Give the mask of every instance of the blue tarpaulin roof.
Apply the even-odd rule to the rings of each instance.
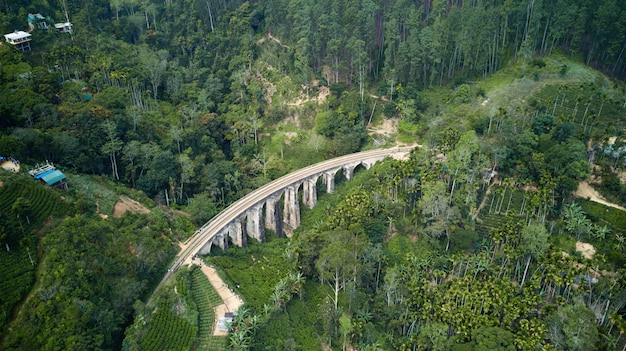
[[[53,185],[65,179],[66,179],[66,177],[61,171],[55,170],[50,173],[42,177],[41,179],[49,185]]]
[[[40,179],[49,174],[53,173],[56,170],[52,169],[39,174],[34,177],[36,179]]]

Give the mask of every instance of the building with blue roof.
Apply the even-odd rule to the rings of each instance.
[[[41,181],[52,187],[59,187],[67,190],[67,185],[66,181],[67,177],[60,171],[55,168],[54,165],[46,161],[46,164],[40,165],[36,165],[37,168],[27,172],[36,179]]]
[[[66,177],[62,172],[58,170],[53,170],[55,171],[50,172],[40,178],[47,184],[54,187],[62,185],[61,183],[66,179]]]

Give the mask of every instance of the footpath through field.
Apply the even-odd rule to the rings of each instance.
[[[220,330],[219,325],[219,319],[225,316],[225,312],[236,312],[243,303],[240,297],[233,292],[221,279],[214,268],[206,265],[206,263],[202,262],[199,257],[191,262],[194,264],[200,265],[201,270],[205,275],[224,303],[214,307],[214,311],[215,317],[213,335],[216,336],[224,336],[228,335],[228,331]]]

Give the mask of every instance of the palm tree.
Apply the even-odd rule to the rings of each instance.
[[[247,331],[243,330],[238,330],[230,333],[229,342],[233,350],[240,351],[249,350],[251,343],[250,337],[247,335]]]
[[[614,245],[615,250],[620,251],[624,250],[624,249],[626,245],[626,237],[625,237],[620,233],[616,233],[616,238],[617,242]]]
[[[594,228],[593,233],[594,237],[600,240],[604,240],[607,234],[610,234],[611,230],[605,225],[601,227],[594,225],[593,228]]]
[[[302,273],[298,271],[297,273],[290,273],[289,275],[289,279],[291,283],[290,292],[292,294],[298,293],[300,299],[302,299],[303,288],[305,281],[305,279]]]

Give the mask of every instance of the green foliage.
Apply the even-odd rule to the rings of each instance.
[[[409,142],[414,140],[419,130],[419,125],[409,122],[411,121],[400,120],[398,125],[399,139],[404,142]]]
[[[401,117],[399,140],[411,142],[420,134],[434,141],[436,161],[420,156],[372,171],[372,180],[348,207],[336,198],[310,216],[319,227],[295,234],[291,249],[281,246],[239,262],[241,252],[221,257],[232,283],[240,283],[254,308],[263,306],[284,275],[297,265],[307,277],[316,278],[315,264],[330,239],[329,223],[352,232],[358,244],[381,243],[388,256],[362,254],[357,260],[364,272],[339,302],[344,311],[324,310],[317,334],[335,343],[339,340],[339,315],[354,321],[354,296],[370,296],[372,300],[359,303],[377,305],[375,326],[390,335],[358,344],[361,350],[378,343],[390,349],[415,348],[410,340],[424,323],[408,316],[422,307],[416,295],[402,289],[425,285],[411,277],[421,277],[436,287],[442,285],[448,265],[436,258],[433,271],[417,261],[447,255],[438,245],[466,250],[479,238],[478,254],[452,266],[455,275],[484,279],[487,266],[506,281],[532,285],[538,280],[547,304],[559,296],[568,301],[579,292],[555,278],[538,279],[536,265],[545,244],[533,247],[526,241],[540,230],[518,228],[516,215],[526,223],[552,221],[554,232],[562,231],[558,206],[588,173],[586,144],[624,130],[622,86],[565,57],[581,58],[615,77],[624,77],[623,35],[625,3],[611,0],[589,7],[588,1],[514,2],[433,2],[421,7],[412,2],[273,1],[269,2],[157,0],[113,1],[75,2],[10,1],[3,4],[0,25],[7,32],[23,27],[28,12],[41,12],[55,22],[70,16],[76,30],[73,34],[32,30],[34,54],[20,54],[8,44],[0,48],[0,150],[32,164],[46,159],[78,172],[99,175],[93,183],[83,175],[69,177],[78,191],[67,194],[75,203],[57,215],[75,212],[110,214],[119,194],[102,188],[106,176],[140,189],[159,204],[188,205],[197,225],[247,192],[287,172],[323,158],[358,151],[366,138],[365,125],[380,112]],[[45,241],[42,260],[61,268],[42,267],[44,296],[55,296],[41,303],[32,296],[12,331],[21,336],[6,338],[13,348],[16,338],[32,349],[87,348],[116,348],[120,332],[114,328],[128,318],[130,302],[145,293],[175,249],[169,243],[192,232],[189,220],[175,220],[152,205],[150,216],[131,215],[101,223],[87,214],[61,225],[77,239],[53,235],[50,252]],[[511,328],[521,349],[536,349],[543,338],[539,306],[536,314],[520,316]],[[29,233],[47,218],[34,192],[11,198],[5,213],[35,222]],[[486,190],[479,177],[488,168],[538,190],[523,193],[514,185],[495,186],[480,214],[477,200]],[[617,249],[623,228],[614,230],[596,244],[612,259],[623,256]],[[620,222],[624,216],[595,210],[588,212],[590,221]],[[312,347],[311,341],[292,334],[279,347]],[[36,339],[55,335],[45,347],[25,338],[26,330]],[[486,137],[485,143],[465,131],[471,124]],[[27,234],[18,250],[38,247]],[[474,328],[448,331],[472,339]],[[272,262],[284,252],[296,256],[287,262]],[[378,86],[376,101],[381,106],[372,105],[369,87]],[[331,86],[326,102],[311,99]],[[110,271],[113,266],[129,274],[124,281]],[[68,334],[49,318],[79,330]],[[71,322],[95,320],[85,329]],[[523,282],[525,266],[534,279]],[[69,226],[86,226],[90,234]],[[27,327],[28,315],[38,327]],[[309,134],[314,122],[319,135]],[[601,235],[592,225],[589,234]],[[108,295],[99,284],[110,287]],[[2,232],[3,239],[16,237]],[[62,261],[66,256],[79,263]]]
[[[150,283],[159,280],[160,267],[173,256],[175,249],[157,233],[167,230],[167,221],[161,221],[157,214],[151,214],[152,221],[141,215],[125,216],[119,220],[104,220],[96,216],[78,215],[64,220],[43,239],[42,244],[45,249],[38,289],[23,307],[21,313],[13,324],[18,332],[12,333],[7,337],[3,348],[9,350],[24,348],[42,349],[49,347],[57,349],[78,348],[87,350],[111,347],[120,341],[120,327],[130,315],[133,302],[146,293]]]
[[[588,350],[592,349],[597,345],[599,338],[599,334],[595,324],[595,315],[583,303],[577,303],[572,305],[568,305],[549,317],[547,322],[550,328],[550,336],[557,349],[582,350]]]
[[[512,351],[517,350],[513,341],[513,334],[506,330],[496,327],[484,327],[486,328],[477,329],[472,335],[472,341],[468,343],[460,345],[455,345],[450,349],[454,351],[467,350],[484,350]]]
[[[58,192],[35,181],[23,175],[5,176],[1,178],[4,184],[0,189],[0,220],[3,224],[0,230],[0,243],[3,247],[0,251],[0,260],[3,270],[3,278],[0,284],[1,303],[0,326],[6,326],[11,317],[16,306],[32,288],[35,281],[35,270],[39,261],[38,250],[39,235],[37,231],[50,216],[60,217],[70,212],[69,204],[63,200]]]
[[[173,306],[163,303],[157,309],[150,318],[150,321],[141,345],[141,350],[191,350],[194,341],[194,337],[197,332],[197,328],[185,320],[179,317],[172,311]]]
[[[237,292],[244,296],[247,305],[255,311],[261,311],[265,304],[270,304],[270,297],[278,281],[290,271],[289,264],[282,258],[282,254],[287,244],[285,240],[271,238],[267,243],[261,244],[250,241],[247,249],[234,247],[219,255],[211,257],[209,261],[219,268],[226,283]]]
[[[194,350],[219,350],[221,345],[223,347],[225,343],[224,337],[219,337],[213,336],[215,317],[214,310],[215,306],[222,304],[223,302],[218,294],[208,280],[202,271],[198,267],[193,267],[191,273],[191,292],[198,314],[198,332],[194,346]]]
[[[217,214],[217,209],[215,204],[212,198],[208,193],[202,193],[195,196],[190,202],[187,208],[187,212],[189,213],[194,224],[201,227],[204,223],[208,222],[211,218]]]

